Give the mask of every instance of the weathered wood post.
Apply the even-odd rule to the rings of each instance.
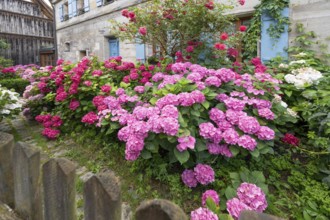
[[[156,199],[157,200],[146,201],[144,202],[137,208],[136,213],[136,220],[156,220],[154,219],[161,220],[188,220],[188,218],[181,208],[176,205],[168,200]]]
[[[14,149],[14,175],[15,205],[15,209],[19,215],[25,219],[34,220],[42,220],[43,218],[41,198],[40,173],[40,151],[31,147],[27,143],[18,142]]]
[[[59,158],[61,159],[51,159],[43,165],[42,171],[43,175],[44,205],[45,212],[44,219],[51,220],[76,220],[76,205],[75,198],[76,190],[75,192],[76,166],[72,162],[66,159]]]
[[[84,187],[84,210],[85,220],[121,220],[121,205],[122,207],[121,198],[121,192],[119,179],[111,170],[106,172],[100,173],[92,176],[85,182]]]
[[[13,166],[13,155],[14,143],[14,139],[12,135],[6,133],[0,132],[0,201],[12,207],[14,207],[14,187]]]

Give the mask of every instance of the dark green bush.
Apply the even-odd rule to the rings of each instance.
[[[18,93],[21,95],[22,95],[25,89],[25,87],[29,85],[30,84],[29,81],[19,78],[14,78],[12,79],[4,79],[0,80],[0,84],[2,87],[6,87],[8,89],[13,89]]]

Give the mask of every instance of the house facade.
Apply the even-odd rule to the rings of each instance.
[[[114,19],[118,21],[125,21],[125,17],[121,16],[121,11],[125,8],[131,7],[142,3],[142,0],[52,0],[53,7],[55,8],[55,15],[57,38],[58,57],[75,62],[79,60],[84,56],[93,54],[104,60],[110,57],[119,55],[128,61],[144,60],[153,54],[151,47],[143,44],[138,44],[126,41],[122,42],[115,38],[111,30],[109,20]],[[315,31],[324,41],[330,34],[330,26],[326,22],[330,17],[330,0],[291,0],[289,8],[283,11],[284,15],[289,16],[292,24],[299,23],[303,23],[308,31]],[[289,28],[282,35],[280,39],[274,42],[267,32],[268,27],[276,22],[266,14],[261,18],[263,19],[262,32],[258,45],[255,46],[259,48],[259,55],[264,60],[268,60],[278,55],[286,56],[285,48],[292,44],[295,34],[293,31],[289,32]],[[248,0],[244,6],[238,5],[229,12],[239,17],[239,23],[243,25],[248,25],[250,19],[255,11],[254,7],[260,3],[260,0]],[[231,2],[231,0],[221,0],[222,3],[226,2]]]
[[[0,38],[6,41],[10,46],[9,48],[0,52],[0,56],[13,60],[15,64],[28,64],[33,63],[43,65],[52,65],[55,59],[54,48],[54,34],[53,11],[51,7],[41,0],[26,1],[22,0],[1,0],[0,7]]]

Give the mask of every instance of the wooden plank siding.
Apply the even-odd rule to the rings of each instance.
[[[53,19],[50,19],[49,12],[46,16],[43,12],[46,10],[44,5],[18,0],[1,0],[0,9],[0,39],[3,39],[10,44],[10,48],[5,50],[0,51],[0,56],[14,60],[14,64],[29,64],[31,63],[40,64],[40,58],[39,51],[43,48],[54,48],[54,26]]]

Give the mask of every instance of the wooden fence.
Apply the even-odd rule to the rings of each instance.
[[[63,158],[52,158],[41,164],[40,155],[40,151],[32,147],[25,143],[19,142],[14,145],[14,140],[12,135],[0,132],[0,201],[10,206],[25,220],[77,220],[76,195],[76,165],[72,162]],[[117,176],[110,170],[90,176],[84,183],[83,189],[84,205],[84,220],[112,220],[131,219],[126,217],[122,217],[122,207],[120,182]],[[136,220],[186,220],[188,218],[181,208],[169,201],[160,199],[143,202],[137,209],[134,216]],[[257,213],[248,212],[240,216],[240,220],[265,219],[274,220],[279,219],[274,217],[266,215],[261,215]]]
[[[5,133],[0,133],[0,200],[12,207],[15,211],[22,219],[35,220],[73,220],[77,219],[76,197],[76,165],[72,162],[63,158],[52,158],[41,165],[40,155],[40,151],[32,147],[25,143],[19,142],[14,144],[13,136]],[[83,190],[84,204],[84,218],[87,220],[122,220],[122,207],[120,182],[117,176],[111,171],[106,171],[93,175],[84,182]],[[153,200],[144,202],[136,209],[135,216],[135,220],[181,220],[188,219],[185,213],[178,206],[167,200]]]

